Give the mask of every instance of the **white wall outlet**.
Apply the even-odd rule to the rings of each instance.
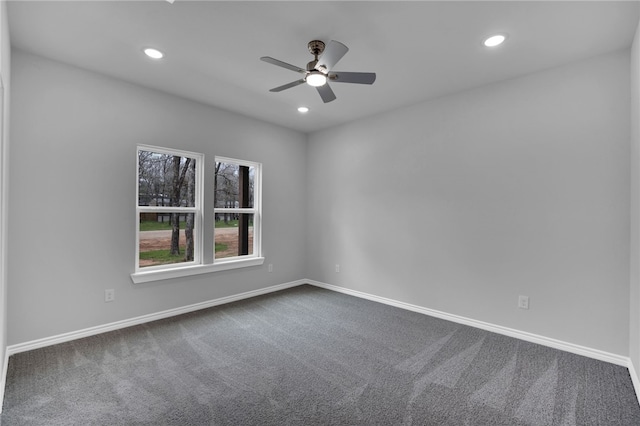
[[[106,302],[110,302],[114,301],[115,297],[115,290],[113,289],[105,289],[105,295],[104,293],[105,301]]]
[[[268,271],[269,273],[273,272],[273,264],[268,264]]]
[[[340,272],[340,266],[341,265],[337,264],[335,266],[335,272],[338,273]]]
[[[529,309],[529,297],[527,296],[520,295],[518,299],[518,307],[521,309]]]

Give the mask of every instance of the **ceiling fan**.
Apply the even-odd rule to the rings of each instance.
[[[333,66],[350,50],[343,44],[333,40],[326,44],[319,40],[313,40],[308,43],[309,52],[316,58],[307,64],[306,69],[295,66],[267,56],[260,58],[262,61],[294,71],[305,75],[302,79],[271,89],[270,92],[279,92],[305,83],[316,88],[324,103],[332,102],[336,97],[328,82],[368,84],[373,84],[376,78],[376,73],[350,72],[333,71]]]

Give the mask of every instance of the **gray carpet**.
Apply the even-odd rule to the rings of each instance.
[[[11,356],[1,425],[464,425],[640,425],[640,410],[629,375],[625,368],[311,286],[299,287],[168,319]]]

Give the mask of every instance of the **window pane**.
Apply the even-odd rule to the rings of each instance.
[[[251,166],[244,166],[232,163],[216,162],[215,175],[215,208],[252,208],[254,205],[254,195],[255,167]]]
[[[140,268],[158,265],[180,263],[194,260],[194,242],[195,234],[194,213],[140,213],[139,252],[139,264]]]
[[[215,231],[214,235],[215,251],[215,258],[218,259],[253,254],[253,214],[217,213],[215,216]]]
[[[138,154],[138,206],[195,207],[195,198],[196,160],[192,158],[140,150]]]

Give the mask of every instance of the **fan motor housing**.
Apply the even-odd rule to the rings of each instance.
[[[323,52],[325,48],[325,44],[323,41],[319,40],[313,40],[308,43],[308,48],[310,53],[316,57],[323,53]]]

